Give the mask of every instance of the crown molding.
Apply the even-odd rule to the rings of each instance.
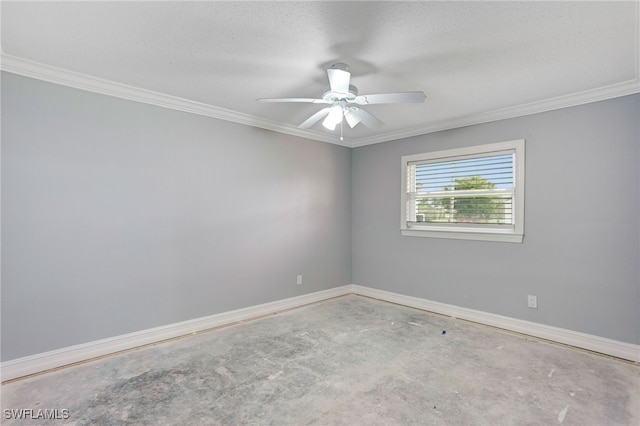
[[[87,91],[214,118],[277,132],[352,148],[396,140],[446,130],[523,116],[560,109],[637,93],[640,93],[640,79],[636,79],[599,88],[476,114],[432,123],[399,131],[384,133],[362,138],[340,140],[333,135],[304,129],[288,124],[161,93],[135,87],[63,69],[3,53],[0,58],[0,69],[7,72]]]
[[[15,56],[1,53],[0,69],[7,72],[82,90],[185,112],[214,118],[291,135],[345,146],[351,146],[345,141],[341,141],[330,135],[302,129],[292,125],[198,102],[153,91],[139,88],[55,67]]]
[[[619,97],[633,94],[640,93],[640,79],[636,79],[598,88],[547,99],[466,116],[448,120],[444,120],[427,125],[412,128],[397,132],[382,134],[349,141],[352,148],[406,138],[446,130],[518,117],[561,109]]]
[[[635,58],[635,68],[634,79],[593,89],[571,93],[566,95],[508,107],[487,112],[434,122],[424,126],[420,126],[393,133],[381,134],[349,141],[352,148],[406,138],[446,130],[518,117],[561,109],[633,94],[640,93],[640,1],[636,0],[634,27],[636,36],[633,54]]]

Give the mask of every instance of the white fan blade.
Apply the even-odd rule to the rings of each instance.
[[[427,96],[421,91],[416,91],[412,92],[389,93],[383,94],[360,95],[355,98],[355,103],[362,105],[371,104],[400,103],[423,103]]]
[[[288,102],[309,103],[329,103],[323,99],[307,98],[260,98],[255,100],[259,102]]]
[[[309,128],[325,116],[328,115],[331,109],[332,108],[328,107],[322,109],[314,114],[297,127],[302,128]]]
[[[352,113],[360,120],[358,121],[362,122],[366,126],[370,128],[380,128],[384,126],[384,123],[373,115],[362,109],[357,110]]]
[[[350,72],[340,69],[335,68],[331,68],[327,70],[331,91],[343,94],[349,94]]]
[[[350,128],[354,128],[355,126],[361,122],[361,121],[360,117],[356,114],[359,110],[348,110],[345,114],[345,118]]]

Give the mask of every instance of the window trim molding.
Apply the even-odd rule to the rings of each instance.
[[[402,156],[401,161],[401,219],[400,230],[402,236],[474,240],[503,242],[522,243],[524,236],[524,214],[525,174],[524,170],[525,160],[525,139],[518,139],[503,142],[471,146],[467,147]],[[514,223],[513,227],[500,229],[496,228],[467,227],[461,226],[424,225],[409,227],[406,220],[407,206],[407,163],[426,160],[449,159],[453,157],[461,157],[480,154],[490,154],[500,151],[515,151],[515,170],[514,177],[515,183],[514,187],[515,199],[513,207]]]

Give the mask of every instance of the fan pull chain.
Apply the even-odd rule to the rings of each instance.
[[[340,122],[340,141],[341,141],[345,140],[343,138],[343,130],[344,116],[343,118]],[[343,113],[344,115],[344,112]]]

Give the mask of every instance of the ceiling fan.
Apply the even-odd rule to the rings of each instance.
[[[309,128],[324,118],[322,125],[329,130],[334,130],[339,123],[342,128],[343,118],[351,128],[361,123],[370,128],[381,128],[385,123],[360,107],[364,105],[398,103],[423,103],[426,97],[422,91],[360,95],[357,88],[349,83],[351,75],[346,64],[342,63],[336,63],[327,70],[329,85],[325,87],[321,98],[260,98],[256,101],[265,102],[292,102],[326,104],[331,105],[318,111],[298,126],[300,128]]]

